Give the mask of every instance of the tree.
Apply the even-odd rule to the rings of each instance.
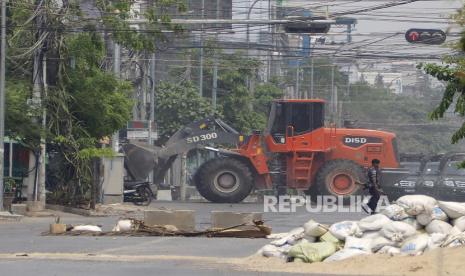
[[[447,125],[435,124],[428,120],[428,113],[434,106],[434,102],[431,97],[417,98],[405,95],[398,95],[391,93],[386,93],[385,89],[363,83],[356,83],[351,85],[350,95],[346,95],[342,98],[343,102],[343,112],[351,117],[350,119],[356,120],[359,127],[374,129],[380,129],[394,132],[397,136],[399,145],[399,152],[407,152],[418,153],[433,154],[455,149],[451,147],[446,134],[451,132],[451,126]]]
[[[212,115],[213,110],[209,102],[206,98],[200,97],[197,88],[193,86],[191,82],[184,82],[180,84],[174,84],[166,82],[162,82],[157,87],[156,99],[155,101],[156,105],[155,108],[157,111],[156,121],[160,138],[158,143],[162,144],[175,132],[190,122]]]
[[[87,17],[86,11],[80,10],[79,1],[52,0],[48,1],[16,0],[9,5],[8,51],[8,79],[9,79],[7,103],[10,113],[7,118],[7,132],[30,146],[31,150],[38,152],[38,135],[45,138],[56,166],[54,175],[47,180],[55,179],[55,187],[50,187],[58,193],[56,197],[68,204],[77,204],[88,201],[92,185],[90,161],[95,157],[113,154],[110,148],[100,148],[98,141],[124,127],[130,116],[132,104],[129,94],[131,86],[128,82],[118,80],[112,73],[107,72],[107,49],[103,34],[125,47],[135,59],[156,49],[157,42],[163,39],[163,29],[179,29],[171,23],[168,14],[174,11],[183,11],[184,4],[176,0],[157,1],[144,15],[149,21],[143,26],[148,32],[139,32],[130,26],[127,20],[131,15],[132,0],[96,0],[94,8],[101,12],[98,18]],[[41,75],[42,61],[46,56],[48,95],[45,95]],[[37,122],[44,108],[47,112],[47,127],[43,130]],[[42,102],[37,103],[37,92],[41,93]],[[28,105],[26,100],[32,97],[33,106]],[[31,117],[36,117],[36,122],[32,123]],[[27,83],[33,78],[33,85]],[[59,196],[66,193],[66,198]]]
[[[244,134],[249,134],[254,130],[260,130],[264,129],[269,110],[268,110],[272,99],[282,98],[284,94],[276,81],[269,82],[265,83],[255,84],[258,80],[257,75],[258,70],[262,64],[259,60],[245,56],[242,52],[238,52],[231,54],[216,50],[208,49],[208,45],[214,45],[213,42],[207,42],[207,51],[204,52],[204,80],[203,85],[205,97],[211,98],[213,77],[213,69],[216,55],[219,61],[218,70],[217,98],[218,108],[218,113],[222,115],[223,119],[240,132]],[[181,75],[180,70],[173,70],[172,74],[177,76]],[[195,75],[200,73],[197,68],[189,72]],[[192,56],[198,59],[198,53],[193,53]],[[199,81],[196,79],[192,83],[197,86]]]
[[[384,88],[384,79],[383,74],[382,76],[379,72],[375,78],[375,86],[378,88]]]
[[[429,63],[431,64],[420,64],[418,68],[423,68],[427,73],[441,81],[446,82],[446,87],[443,93],[443,97],[440,103],[433,111],[430,115],[431,120],[437,120],[444,117],[447,111],[453,107],[453,112],[461,117],[465,117],[465,59],[463,55],[465,52],[465,32],[462,33],[461,38],[458,42],[451,45],[453,49],[456,53],[445,57],[444,60],[444,65]],[[463,123],[461,127],[452,135],[451,140],[452,144],[456,144],[465,137],[465,123]],[[465,31],[465,9],[461,9],[454,17],[456,21],[463,29]],[[465,168],[465,161],[461,166]]]

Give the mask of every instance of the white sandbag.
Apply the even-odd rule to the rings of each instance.
[[[445,221],[449,220],[447,215],[439,206],[435,206],[430,211],[426,211],[420,214],[416,217],[418,223],[419,223],[424,226],[428,224],[433,220],[438,220]]]
[[[419,223],[418,222],[415,217],[409,217],[404,219],[401,221],[410,225],[416,229],[417,230],[424,228],[422,227],[424,226]]]
[[[124,220],[119,220],[115,226],[115,227],[111,230],[115,232],[126,231],[130,231],[134,230],[135,224],[134,226],[134,221],[130,219],[122,219]]]
[[[286,244],[288,237],[289,236],[285,236],[285,237],[278,239],[277,239],[269,243],[274,246],[278,246],[278,247],[283,245]]]
[[[286,244],[280,247],[278,247],[278,250],[283,253],[287,255],[290,250],[291,249],[293,245]]]
[[[396,200],[396,204],[404,208],[407,214],[413,216],[419,215],[423,212],[432,210],[437,204],[437,200],[432,197],[424,195],[406,195],[401,197]]]
[[[389,245],[381,248],[381,249],[377,251],[377,254],[387,254],[392,256],[400,254],[400,248],[393,246],[389,246]]]
[[[462,231],[458,228],[459,227],[453,226],[449,232],[448,234],[449,236],[461,234],[464,231]]]
[[[454,227],[457,227],[461,232],[465,231],[465,216],[463,216],[458,218],[454,220],[453,219],[453,223]]]
[[[428,245],[427,246],[427,250],[432,250],[440,247],[444,242],[447,238],[448,236],[447,234],[439,233],[432,233],[429,237]]]
[[[433,219],[438,220],[444,221],[448,221],[449,217],[448,216],[439,206],[435,206],[432,210],[431,214]]]
[[[280,233],[273,233],[269,235],[266,236],[267,239],[280,239],[285,237],[289,235],[289,233],[287,232],[284,232]]]
[[[305,235],[307,236],[314,237],[319,237],[326,233],[328,230],[329,229],[325,226],[313,220],[310,220],[303,225]]]
[[[358,222],[358,225],[361,231],[376,231],[381,229],[383,225],[391,221],[386,215],[380,214],[375,214],[362,219]]]
[[[365,255],[369,254],[369,253],[363,250],[357,249],[347,249],[345,248],[341,250],[336,252],[330,256],[325,259],[324,262],[327,262],[338,261],[361,255]]]
[[[421,255],[428,245],[429,240],[429,236],[426,234],[420,234],[422,235],[418,235],[411,237],[404,241],[402,245],[400,250],[402,255],[414,255],[412,256]]]
[[[386,246],[394,246],[398,244],[382,236],[380,236],[372,239],[371,240],[371,244],[372,252],[376,252],[380,250],[382,248]]]
[[[266,257],[271,257],[284,258],[288,257],[279,249],[280,248],[269,244],[264,246],[256,253],[259,254],[260,254]]]
[[[428,234],[437,233],[449,234],[452,228],[452,226],[446,222],[439,220],[434,220],[430,222],[425,228]]]
[[[363,238],[370,239],[374,239],[379,237],[383,237],[382,236],[379,232],[380,231],[367,231],[362,233],[364,234],[360,237]]]
[[[429,212],[425,212],[416,216],[416,219],[418,223],[424,226],[425,226],[430,223],[433,219],[430,213]]]
[[[392,241],[397,242],[401,242],[405,240],[407,238],[416,234],[416,229],[410,225],[404,222],[393,221],[383,226],[380,232],[384,237]]]
[[[408,214],[406,213],[404,208],[396,204],[392,204],[388,206],[382,211],[382,214],[386,215],[389,219],[396,221],[399,221],[404,219],[408,217]]]
[[[465,245],[465,233],[458,233],[460,234],[453,235],[449,235],[448,237],[441,246],[444,247],[454,247],[461,246]]]
[[[346,237],[351,236],[361,237],[363,233],[359,228],[356,221],[341,221],[343,222],[336,223],[331,225],[329,229],[330,233],[340,240],[345,240]]]
[[[439,206],[447,215],[449,217],[452,219],[456,219],[462,216],[465,216],[465,204],[463,203],[454,202],[438,201]]]
[[[289,233],[288,231],[288,235],[274,241],[270,242],[271,245],[280,246],[287,244],[293,245],[297,243],[305,237],[303,226],[298,228],[292,229]]]
[[[70,230],[73,231],[85,231],[98,232],[102,232],[102,231],[101,227],[93,225],[77,225],[79,226],[75,226]]]
[[[372,249],[371,248],[372,240],[368,239],[359,238],[348,236],[345,241],[344,249],[357,249],[365,251],[371,253]]]

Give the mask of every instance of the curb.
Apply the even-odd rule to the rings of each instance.
[[[12,214],[8,212],[0,212],[0,221],[20,221],[23,217],[22,215]]]
[[[50,204],[46,204],[45,208],[48,209],[61,212],[70,213],[83,216],[96,217],[105,217],[109,215],[107,215],[95,212],[95,211],[78,208],[66,206]]]

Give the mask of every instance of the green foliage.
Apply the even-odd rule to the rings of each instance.
[[[32,148],[36,147],[39,141],[41,131],[40,126],[32,121],[33,117],[38,115],[39,110],[34,110],[31,106],[26,103],[30,92],[30,86],[25,80],[14,80],[6,82],[6,91],[5,104],[6,108],[5,115],[5,134],[9,137],[20,141],[29,147]]]
[[[57,5],[55,1],[14,0],[9,6],[8,17],[9,21],[8,36],[8,78],[12,80],[8,85],[7,106],[7,134],[23,141],[37,151],[40,135],[47,139],[48,147],[55,160],[60,160],[53,169],[56,177],[51,178],[56,185],[53,190],[67,193],[67,199],[76,204],[87,197],[91,188],[91,178],[90,159],[99,156],[110,156],[111,149],[101,149],[97,141],[124,127],[130,118],[132,105],[129,93],[132,89],[130,83],[118,80],[111,72],[107,72],[107,51],[101,30],[111,39],[126,48],[132,54],[142,54],[155,50],[157,42],[164,39],[163,30],[180,28],[171,24],[169,14],[182,11],[186,8],[181,0],[166,0],[156,1],[154,6],[147,11],[148,22],[143,26],[147,32],[138,32],[125,21],[135,15],[131,11],[132,0],[98,0],[94,2],[101,15],[99,20],[91,21],[79,7],[79,1],[63,1],[63,5]],[[30,108],[26,102],[32,95],[31,86],[25,81],[37,76],[33,71],[33,60],[40,61],[46,49],[48,76],[48,95],[42,94],[43,101],[40,107]],[[33,118],[40,122],[42,113],[44,107],[47,114],[47,129],[41,129],[40,123],[31,123]],[[76,33],[75,30],[83,28],[84,32]]]
[[[453,149],[449,144],[446,133],[451,133],[450,127],[438,124],[432,124],[428,119],[428,112],[435,107],[431,97],[423,98],[416,98],[409,96],[392,94],[385,89],[367,85],[366,83],[357,83],[352,85],[350,95],[346,95],[342,98],[344,102],[342,107],[344,114],[349,115],[351,119],[357,120],[357,125],[366,128],[387,130],[397,134],[400,152],[425,153],[435,153],[444,152]]]
[[[84,161],[90,161],[94,158],[99,157],[111,157],[116,156],[111,148],[87,148],[80,150],[78,153],[78,158]]]
[[[154,2],[154,6],[148,8],[144,15],[148,22],[142,25],[146,32],[139,32],[126,21],[131,18],[131,4],[134,2],[130,0],[97,0],[96,5],[101,12],[101,16],[104,26],[111,30],[111,35],[116,42],[125,47],[135,51],[155,51],[157,42],[165,39],[162,30],[171,30],[179,31],[183,30],[180,26],[170,23],[171,19],[169,15],[173,9],[177,12],[182,12],[186,10],[185,2],[181,0],[159,0]]]
[[[453,110],[458,116],[465,117],[465,59],[463,55],[465,52],[465,32],[462,32],[460,41],[455,44],[451,45],[455,50],[460,52],[460,54],[444,58],[444,64],[420,64],[418,67],[424,69],[426,73],[446,83],[446,87],[444,91],[442,99],[440,103],[433,111],[430,115],[431,119],[436,120],[443,118],[446,112],[449,111],[452,106],[454,106]],[[465,123],[463,123],[461,127],[452,135],[451,140],[453,144],[457,143],[465,137]],[[465,24],[465,13],[463,8],[454,17],[457,23],[464,29]],[[461,165],[465,167],[465,162]]]
[[[175,132],[187,124],[195,120],[207,117],[213,113],[213,111],[208,100],[200,96],[196,87],[194,87],[191,83],[185,82],[178,85],[165,82],[163,82],[157,86],[157,90],[155,102],[156,104],[155,108],[157,112],[156,120],[161,142],[165,141]]]
[[[265,128],[266,122],[268,116],[269,108],[272,99],[282,98],[283,92],[275,82],[262,83],[257,85],[257,72],[262,63],[257,59],[249,58],[241,52],[237,52],[233,54],[227,54],[220,51],[210,50],[205,52],[205,59],[204,80],[203,84],[204,90],[204,96],[211,97],[213,77],[213,67],[216,54],[219,61],[218,70],[217,97],[218,107],[223,116],[223,119],[240,132],[244,134],[248,134],[255,130],[261,130]],[[196,69],[192,71],[195,76],[199,73]],[[194,57],[198,58],[198,53],[194,53]],[[173,73],[179,76],[179,71]]]

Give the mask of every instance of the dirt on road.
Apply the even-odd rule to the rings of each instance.
[[[407,275],[423,276],[436,275],[440,275],[461,276],[465,275],[465,247],[458,247],[454,248],[442,248],[430,251],[420,256],[391,256],[382,254],[378,254],[359,256],[341,261],[314,263],[310,264],[306,263],[287,263],[277,258],[265,258],[261,256],[253,256],[239,261],[238,268],[242,270],[249,270],[267,272],[283,272],[306,273],[321,275],[327,274],[336,275]]]
[[[109,262],[145,262],[169,260],[174,260],[180,263],[188,263],[208,269],[223,268],[227,267],[237,271],[244,271],[288,273],[303,273],[313,275],[380,275],[385,276],[389,275],[424,276],[437,275],[460,276],[465,275],[465,267],[464,263],[465,247],[458,247],[454,248],[443,248],[430,251],[420,256],[392,256],[378,254],[361,256],[341,261],[323,263],[286,263],[282,260],[277,258],[267,258],[260,256],[253,256],[246,258],[231,258],[209,257],[166,255],[126,255],[71,253],[32,253],[0,254],[0,260],[25,260],[36,259],[53,261],[54,260]]]

